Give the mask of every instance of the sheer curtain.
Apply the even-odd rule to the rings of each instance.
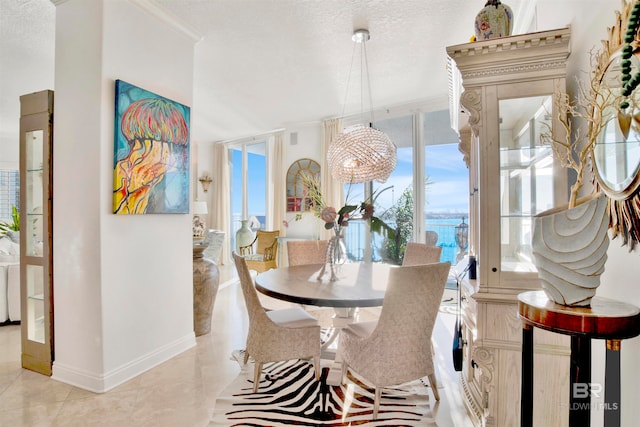
[[[285,160],[283,132],[279,132],[269,138],[267,161],[269,163],[267,168],[268,176],[267,200],[271,200],[273,203],[267,203],[267,224],[266,226],[268,230],[280,230],[280,235],[285,235],[285,227],[281,226],[285,218],[285,212],[286,170],[284,166]]]
[[[344,205],[343,184],[333,178],[330,172],[327,161],[327,156],[328,148],[342,130],[342,120],[338,118],[325,120],[323,124],[323,134],[321,151],[322,155],[321,166],[321,190],[326,203],[338,210]],[[330,231],[324,230],[325,235],[324,238],[328,238],[331,236]]]
[[[215,178],[212,184],[214,198],[211,219],[211,223],[212,227],[225,232],[226,242],[230,242],[230,220],[229,216],[230,208],[230,182],[229,177],[230,173],[228,159],[229,155],[227,146],[221,143],[215,145],[213,154],[214,174]],[[230,255],[228,251],[229,244],[225,243],[222,250],[221,263],[225,265],[225,261],[229,259]]]

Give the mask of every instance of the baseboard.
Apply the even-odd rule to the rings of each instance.
[[[97,374],[85,371],[54,361],[52,379],[90,391],[97,393],[104,393],[125,382],[151,369],[185,351],[196,345],[195,333],[191,333],[177,340],[140,357],[104,374]]]

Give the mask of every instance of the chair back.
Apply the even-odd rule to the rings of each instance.
[[[380,316],[376,327],[371,335],[371,339],[386,344],[379,350],[385,353],[384,359],[391,361],[396,368],[387,373],[390,384],[406,382],[429,374],[433,368],[431,338],[450,268],[450,262],[392,268],[390,271],[388,284]]]
[[[265,310],[261,304],[245,259],[244,257],[240,256],[234,251],[233,256],[234,261],[239,278],[243,294],[249,317],[250,327],[260,321],[268,321],[268,317],[266,314]]]
[[[288,262],[289,266],[316,264],[324,264],[327,250],[328,242],[327,240],[303,240],[299,241],[287,241],[287,248]]]
[[[409,242],[407,244],[403,260],[403,266],[409,266],[426,264],[439,263],[440,261],[442,251],[442,247],[429,245],[420,243]]]
[[[438,236],[437,232],[431,230],[427,230],[425,233],[426,240],[425,243],[430,246],[436,246],[438,241],[439,236]]]
[[[279,230],[272,231],[258,230],[256,232],[256,240],[257,242],[256,253],[264,255],[263,260],[266,261],[275,259],[277,252],[278,246],[278,242],[277,238],[279,235]]]

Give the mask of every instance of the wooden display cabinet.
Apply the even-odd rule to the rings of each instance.
[[[461,382],[467,410],[477,425],[498,426],[518,426],[520,417],[521,323],[517,316],[517,295],[524,291],[541,289],[531,254],[532,219],[537,213],[567,201],[567,173],[554,157],[551,148],[543,144],[539,135],[561,129],[552,101],[554,93],[565,90],[566,60],[569,54],[570,28],[554,30],[450,46],[446,51],[459,71],[461,87],[459,124],[466,123],[459,131],[470,173],[470,254],[477,257],[477,280],[464,280],[461,288],[463,329],[465,344]],[[568,341],[563,337],[540,333],[536,337],[536,358],[548,369],[544,380],[536,382],[536,393],[542,395],[548,404],[536,407],[534,425],[567,425],[567,414],[561,408],[568,403]]]
[[[22,367],[47,375],[51,375],[54,356],[53,335],[53,306],[52,205],[52,183],[53,91],[46,90],[20,97],[21,108],[20,131],[20,206],[21,220],[20,241],[21,319]]]

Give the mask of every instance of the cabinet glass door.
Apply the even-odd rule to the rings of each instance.
[[[44,305],[43,268],[42,264],[43,252],[43,174],[44,170],[43,161],[44,146],[43,142],[44,132],[41,130],[27,131],[25,137],[26,173],[26,197],[25,202],[26,214],[22,224],[22,229],[25,234],[26,256],[30,258],[26,266],[27,311],[26,315],[27,335],[29,340],[41,343],[45,343],[44,332]]]
[[[553,165],[553,155],[552,148],[542,142],[541,135],[549,131],[551,124],[551,96],[546,96],[499,100],[500,120],[500,198],[501,232],[500,240],[501,268],[502,272],[536,272],[531,253],[532,217],[541,212],[552,207],[554,202]]]

